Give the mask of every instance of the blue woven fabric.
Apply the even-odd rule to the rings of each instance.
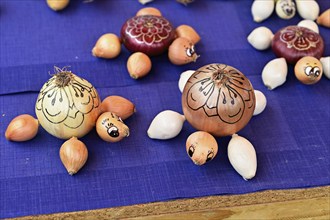
[[[330,179],[329,149],[330,145],[330,82],[324,76],[319,83],[309,86],[299,83],[293,73],[293,66],[289,64],[289,72],[286,84],[272,91],[267,90],[261,79],[261,72],[266,63],[276,57],[271,50],[257,51],[247,42],[246,37],[255,27],[266,26],[274,32],[285,26],[297,24],[301,19],[298,14],[291,20],[279,19],[275,13],[261,24],[253,22],[250,10],[252,1],[240,0],[233,1],[219,0],[215,1],[198,0],[186,7],[174,1],[156,0],[148,5],[159,8],[165,17],[175,26],[186,24],[193,26],[201,36],[202,41],[195,46],[201,56],[197,62],[183,66],[175,66],[170,63],[166,54],[152,58],[153,67],[149,75],[141,80],[131,79],[126,70],[126,60],[130,54],[124,47],[119,58],[111,60],[98,59],[91,55],[91,50],[100,35],[109,32],[119,35],[121,25],[143,7],[137,0],[95,0],[89,4],[72,0],[66,9],[57,13],[49,9],[44,1],[27,0],[21,1],[0,0],[0,218],[104,208],[176,199],[226,194],[238,194],[270,189],[285,189],[329,185]],[[232,169],[226,154],[229,137],[217,138],[219,150],[217,157],[207,165],[195,166],[185,152],[185,140],[194,130],[186,121],[181,133],[174,139],[163,141],[149,139],[146,132],[153,118],[161,111],[168,109],[182,113],[180,92],[177,84],[181,72],[215,62],[228,64],[240,70],[250,79],[255,89],[262,91],[267,96],[268,104],[263,113],[252,118],[249,124],[238,133],[252,142],[257,152],[258,168],[255,178],[246,182]],[[136,105],[137,113],[124,122],[130,127],[131,136],[118,143],[106,143],[99,138],[94,130],[81,139],[88,147],[89,157],[85,166],[74,176],[68,175],[59,158],[59,149],[63,141],[53,137],[40,128],[37,137],[30,141],[21,143],[9,142],[3,137],[7,126],[15,116],[25,113],[35,116],[34,108],[38,92],[53,70],[54,65],[61,67],[70,66],[71,71],[93,83],[102,99],[109,95],[121,95],[131,100]],[[320,26],[320,32],[325,42],[325,56],[330,56],[330,30]],[[322,12],[330,7],[330,1],[318,0]]]

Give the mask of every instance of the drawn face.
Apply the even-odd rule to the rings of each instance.
[[[320,74],[320,69],[318,65],[317,67],[317,63],[311,63],[313,64],[306,63],[306,67],[304,68],[304,72],[307,76],[314,77],[318,77]]]
[[[195,164],[198,165],[202,165],[211,160],[215,157],[215,152],[213,148],[213,147],[201,145],[197,143],[193,144],[192,144],[188,147],[187,152],[190,157]]]
[[[321,78],[323,71],[321,62],[317,59],[316,58],[307,56],[302,58],[296,63],[294,71],[296,76],[298,80],[305,84],[313,84],[319,81]]]
[[[97,132],[102,139],[108,142],[115,142],[119,141],[125,137],[129,137],[129,129],[123,122],[121,118],[114,114],[110,112],[106,112],[101,115],[97,121],[96,126],[96,128]]]
[[[189,47],[186,47],[186,54],[188,57],[192,57],[195,53],[194,45],[189,45]]]
[[[283,12],[289,17],[293,16],[295,13],[295,3],[291,0],[281,0],[279,4],[280,4],[281,7]]]
[[[181,53],[185,63],[189,63],[196,60],[199,56],[198,54],[197,56],[194,45],[190,42],[184,42],[181,46],[180,50],[181,50],[180,54]]]
[[[95,119],[98,115],[98,110],[100,103],[100,99],[96,90],[89,82],[84,79],[77,76],[67,69],[67,67],[62,68],[54,67],[55,71],[52,78],[49,79],[43,86],[38,96],[35,108],[38,119],[43,128],[56,137],[63,139],[67,139],[73,136],[82,137],[91,130],[94,126]],[[65,128],[65,132],[58,132],[63,130]],[[81,129],[83,127],[86,129]]]
[[[112,123],[109,122],[109,119],[105,119],[102,123],[106,128],[107,129],[107,133],[112,137],[114,137],[114,138],[119,136],[119,131],[118,127],[117,127]]]
[[[121,118],[117,116],[112,113],[111,114],[111,118],[106,118],[102,121],[102,125],[107,129],[107,133],[112,137],[114,138],[119,137],[119,130],[118,126],[114,125],[116,124],[116,121],[120,123],[124,123],[123,122]],[[112,120],[109,119],[114,119],[114,121]]]

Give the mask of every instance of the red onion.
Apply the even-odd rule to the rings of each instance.
[[[163,17],[159,16],[149,15],[143,15],[141,16],[136,16],[126,21],[121,30],[121,35],[122,41],[125,46],[129,51],[134,52],[142,52],[150,56],[158,55],[166,51],[174,39],[175,37],[175,31],[172,26],[170,22]]]
[[[284,28],[283,28],[276,33],[273,38],[272,43],[272,49],[277,57],[284,57],[288,63],[292,63],[293,64],[297,62],[300,58],[307,56],[311,56],[319,59],[322,57],[324,50],[324,43],[322,37],[317,33],[307,28],[298,26],[289,26]]]

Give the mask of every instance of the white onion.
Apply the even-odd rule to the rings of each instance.
[[[56,137],[63,139],[68,139],[72,137],[76,137],[79,138],[85,135],[93,128],[100,113],[100,99],[96,90],[87,80],[81,78],[69,71],[65,67],[62,69],[55,67],[55,74],[42,87],[37,100],[35,109],[38,120],[41,125],[47,132]]]

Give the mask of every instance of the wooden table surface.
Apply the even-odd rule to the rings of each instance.
[[[305,219],[330,220],[330,186],[319,187],[303,189],[277,190],[271,190],[239,195],[228,195],[214,196],[190,199],[181,199],[165,202],[152,203],[112,208],[74,212],[22,217],[17,219],[98,219],[133,219],[137,220],[142,219],[176,219],[180,220],[191,219],[268,219]]]

